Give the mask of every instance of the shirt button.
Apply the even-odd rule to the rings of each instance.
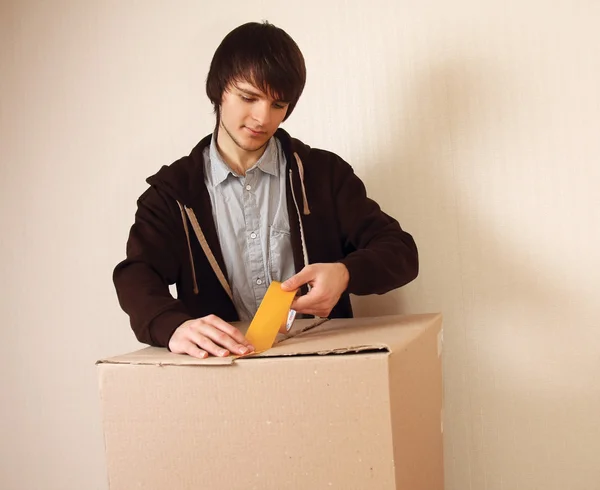
[[[252,188],[252,186],[250,185],[246,185],[245,188],[246,190],[250,191]]]
[[[261,285],[262,284],[262,280],[260,279],[259,279],[256,281],[257,285]]]
[[[253,240],[254,239],[257,237],[256,232],[255,234],[254,232],[250,234],[250,236]]]

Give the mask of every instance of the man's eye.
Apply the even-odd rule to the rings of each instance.
[[[250,98],[243,95],[240,95],[241,99],[245,102],[252,102],[255,100],[252,98]]]
[[[281,103],[274,103],[273,106],[277,109],[285,109],[287,106],[287,104]]]

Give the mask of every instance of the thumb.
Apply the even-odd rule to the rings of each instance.
[[[282,289],[286,291],[291,291],[299,289],[303,285],[307,283],[313,279],[309,269],[306,267],[301,270],[301,271],[282,283]]]

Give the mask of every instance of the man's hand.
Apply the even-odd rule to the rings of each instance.
[[[169,348],[173,353],[189,355],[198,358],[205,358],[209,355],[224,357],[229,356],[230,353],[244,355],[254,351],[254,347],[250,344],[241,332],[236,328],[214,315],[210,315],[205,317],[184,322],[174,332],[169,342]]]
[[[292,291],[299,288],[305,284],[309,284],[311,288],[310,292],[306,295],[295,298],[290,308],[300,313],[310,314],[321,317],[327,317],[348,285],[349,279],[349,272],[345,265],[341,263],[318,263],[309,265],[282,284],[282,289],[286,291]]]

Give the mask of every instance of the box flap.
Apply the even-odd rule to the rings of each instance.
[[[392,352],[400,350],[411,342],[424,331],[441,319],[441,314],[421,314],[417,315],[399,315],[364,318],[326,320],[322,319],[305,319],[296,321],[289,336],[279,335],[277,344],[270,349],[259,354],[244,357],[245,359],[303,355],[323,355],[340,354],[376,350]],[[239,356],[230,356],[225,358],[213,357],[198,359],[185,355],[175,354],[164,348],[148,347],[131,353],[99,360],[96,364],[121,364],[171,366],[220,365],[231,365]],[[236,325],[243,333],[248,327],[249,323],[237,323]]]
[[[204,359],[199,359],[186,355],[175,354],[164,348],[152,347],[148,347],[143,349],[130,353],[100,360],[95,364],[128,364],[137,365],[182,366],[205,365],[227,365],[232,364],[234,358],[230,357],[223,358],[217,357],[211,357]]]
[[[231,356],[225,358],[211,357],[204,359],[199,359],[186,355],[174,354],[165,348],[147,347],[134,352],[98,360],[96,364],[124,364],[139,365],[180,366],[209,365],[231,365],[237,357]],[[300,319],[296,320],[290,333],[293,335],[298,334],[324,322],[327,319],[316,319]],[[248,322],[235,322],[231,324],[235,326],[244,334],[245,334],[250,324],[249,320]],[[280,334],[277,338],[278,342],[286,338],[286,336]]]
[[[315,327],[283,340],[267,351],[249,357],[271,357],[315,354],[319,355],[340,354],[370,350],[379,350],[391,352],[400,350],[441,319],[441,314],[402,315],[362,318],[329,320]]]

